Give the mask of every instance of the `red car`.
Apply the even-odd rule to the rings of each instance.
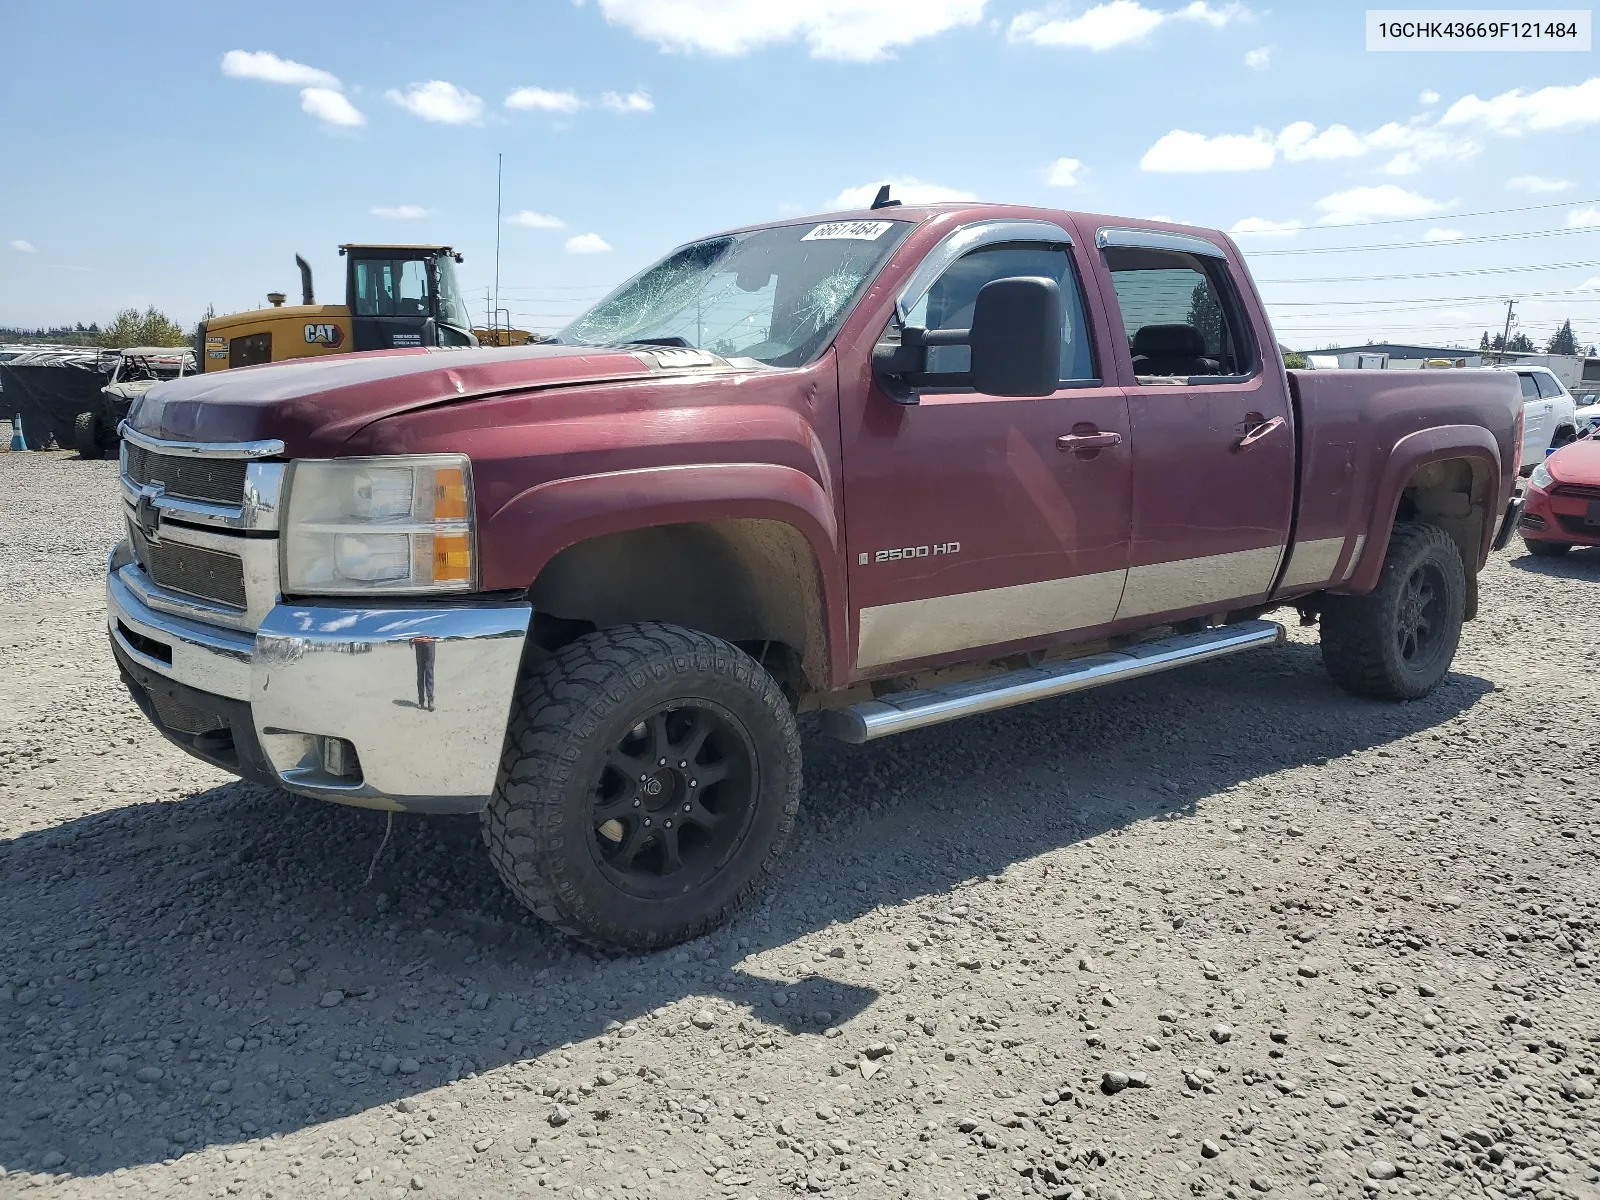
[[[1536,466],[1529,480],[1524,511],[1519,522],[1519,530],[1530,553],[1539,556],[1559,556],[1574,546],[1600,546],[1600,443],[1590,436],[1571,443]]]

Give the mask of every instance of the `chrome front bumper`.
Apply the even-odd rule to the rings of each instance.
[[[407,603],[374,609],[276,603],[253,634],[189,620],[150,606],[153,588],[138,567],[113,554],[107,579],[108,629],[130,687],[161,694],[188,712],[212,713],[229,731],[194,738],[161,723],[161,703],[140,702],[168,737],[199,757],[303,795],[381,809],[427,812],[471,812],[484,807],[495,784],[514,687],[532,611],[528,604],[456,605]],[[329,753],[329,739],[342,739],[355,754]]]

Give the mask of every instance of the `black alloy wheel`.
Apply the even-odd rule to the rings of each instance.
[[[698,886],[717,870],[746,830],[754,799],[754,749],[747,734],[722,706],[699,700],[669,705],[643,715],[605,754],[593,796],[594,847],[603,870],[619,887],[644,897],[667,895]]]
[[[1417,565],[1408,577],[1400,597],[1396,625],[1397,646],[1401,657],[1413,670],[1426,671],[1444,643],[1444,577],[1438,565],[1430,560]]]

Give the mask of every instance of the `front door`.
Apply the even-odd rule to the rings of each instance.
[[[982,235],[995,239],[953,258],[919,296],[906,295],[910,324],[933,329],[968,328],[977,289],[994,278],[1042,274],[1060,281],[1064,302],[1062,387],[1049,397],[1018,399],[955,389],[924,392],[915,406],[898,405],[875,386],[842,401],[844,487],[851,604],[858,614],[853,664],[859,674],[880,673],[891,664],[933,660],[978,648],[1036,643],[1113,620],[1127,568],[1130,470],[1128,415],[1123,391],[1098,379],[1085,328],[1082,297],[1066,233],[1040,239],[1041,223],[1029,221],[1013,234],[1007,222],[980,236],[965,230],[967,247]],[[935,348],[929,371],[965,371],[965,347]]]
[[[1133,448],[1132,543],[1128,579],[1117,615],[1119,622],[1151,616],[1196,616],[1258,602],[1270,591],[1287,544],[1294,503],[1295,459],[1292,414],[1283,375],[1252,338],[1242,299],[1220,250],[1194,238],[1198,252],[1152,246],[1130,235],[1131,245],[1105,245],[1102,251],[1114,294],[1106,299],[1120,313],[1134,386],[1127,389]]]

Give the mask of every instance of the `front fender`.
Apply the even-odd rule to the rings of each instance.
[[[1495,530],[1495,518],[1502,504],[1503,469],[1498,445],[1493,435],[1481,426],[1449,425],[1420,430],[1398,440],[1389,454],[1370,509],[1361,558],[1350,580],[1334,592],[1364,594],[1376,587],[1387,552],[1389,536],[1395,522],[1402,493],[1415,472],[1430,463],[1465,458],[1487,472],[1486,511],[1477,563],[1466,565],[1480,570],[1487,557]]]
[[[794,528],[807,540],[818,570],[828,637],[830,676],[837,682],[848,673],[845,594],[839,532],[831,500],[817,479],[793,467],[764,463],[725,463],[654,467],[558,479],[527,489],[513,497],[485,520],[480,536],[481,586],[487,591],[528,589],[549,561],[563,549],[594,537],[655,526],[745,518],[779,521]]]

